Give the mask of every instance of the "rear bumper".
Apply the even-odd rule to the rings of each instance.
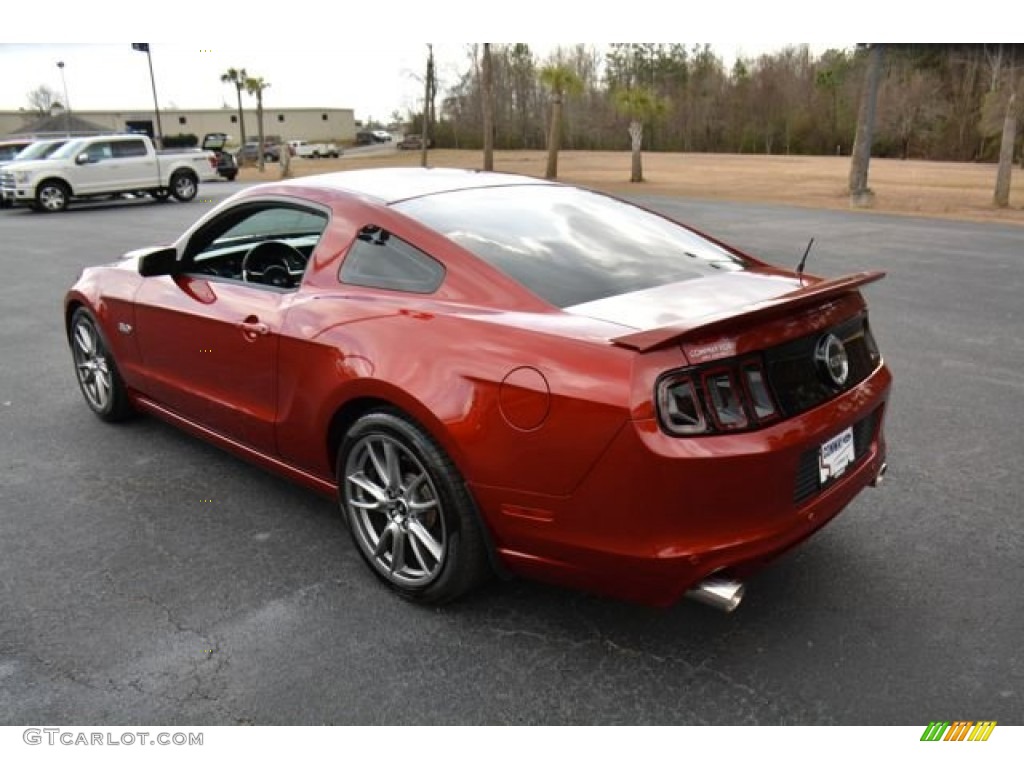
[[[573,494],[565,499],[509,499],[493,489],[479,489],[502,559],[510,571],[530,577],[655,605],[670,605],[710,574],[723,571],[740,580],[814,533],[837,515],[878,476],[887,456],[882,426],[892,379],[884,365],[857,387],[826,404],[777,425],[749,434],[688,439],[667,437],[652,420],[629,422]],[[851,425],[860,433],[857,457],[841,476],[822,487],[808,490],[808,459],[815,459],[820,445]],[[543,510],[544,514],[521,515],[521,509]]]

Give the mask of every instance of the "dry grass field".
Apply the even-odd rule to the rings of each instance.
[[[559,180],[619,194],[644,194],[766,202],[813,208],[849,209],[847,182],[850,161],[848,157],[820,157],[669,153],[645,153],[643,158],[645,183],[629,184],[630,153],[565,151],[559,154]],[[992,205],[996,166],[987,164],[872,159],[870,167],[870,186],[875,191],[874,212],[986,221],[1024,225],[1024,171],[1015,165],[1010,208],[999,210]],[[421,152],[396,150],[373,156],[348,155],[337,159],[291,160],[293,177],[354,168],[418,166]],[[494,170],[543,177],[546,154],[542,151],[496,151]],[[466,150],[430,150],[429,164],[436,167],[481,168],[482,152]],[[270,163],[261,175],[255,168],[242,169],[241,180],[273,180],[280,177],[280,167]]]

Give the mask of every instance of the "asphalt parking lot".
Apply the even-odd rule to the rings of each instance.
[[[992,720],[1024,725],[1024,528],[1023,417],[1024,413],[1024,229],[876,215],[648,198],[642,201],[775,263],[795,267],[810,236],[817,238],[806,269],[825,276],[881,267],[890,277],[866,289],[876,335],[896,378],[887,427],[890,471],[884,489],[866,491],[833,524],[750,582],[744,604],[731,616],[686,601],[664,612],[525,582],[497,583],[444,610],[414,607],[393,596],[363,567],[332,504],[150,418],[110,427],[90,415],[77,390],[61,323],[61,296],[82,269],[140,246],[168,241],[239,184],[205,184],[193,204],[124,201],[76,207],[59,216],[0,210],[0,725],[64,724],[825,724],[926,725],[932,719]]]

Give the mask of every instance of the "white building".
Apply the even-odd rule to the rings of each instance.
[[[263,110],[264,135],[280,137],[284,140],[301,139],[314,142],[329,141],[340,143],[351,143],[355,140],[356,127],[353,110],[321,107]],[[161,110],[160,116],[163,135],[194,134],[201,140],[205,133],[222,132],[232,136],[229,146],[242,144],[237,108],[187,110],[173,109]],[[152,135],[156,133],[155,111],[142,109],[113,111],[72,111],[73,115],[112,132],[144,131]],[[0,111],[0,136],[35,133],[28,129],[41,118],[38,114],[24,110]],[[253,141],[259,132],[255,109],[244,109],[245,131]]]

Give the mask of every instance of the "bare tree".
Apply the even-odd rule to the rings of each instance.
[[[27,100],[32,110],[40,116],[49,116],[53,107],[57,106],[64,107],[57,97],[57,93],[44,84],[31,91],[27,95]]]
[[[494,82],[490,43],[484,43],[482,57],[482,83],[483,97],[482,102],[483,124],[483,163],[485,171],[493,171],[494,167],[493,153],[494,149]]]
[[[584,86],[574,71],[564,64],[553,64],[543,68],[540,73],[541,82],[548,88],[551,94],[551,116],[548,139],[548,152],[545,176],[549,180],[557,178],[557,162],[560,145],[562,112],[563,100],[566,94],[579,94]]]
[[[220,76],[221,82],[234,85],[236,89],[238,109],[239,127],[241,135],[240,139],[240,143],[244,145],[247,139],[244,120],[244,114],[241,97],[242,90],[246,87],[248,76],[244,68],[230,68]],[[241,155],[238,159],[240,166],[242,163]]]
[[[271,84],[265,81],[263,77],[247,77],[245,83],[245,88],[249,95],[256,97],[257,103],[258,138],[258,169],[261,173],[265,170],[264,149],[265,142],[264,133],[263,106],[263,93],[265,89],[269,88]],[[287,152],[289,147],[283,146],[278,149],[283,152]]]

